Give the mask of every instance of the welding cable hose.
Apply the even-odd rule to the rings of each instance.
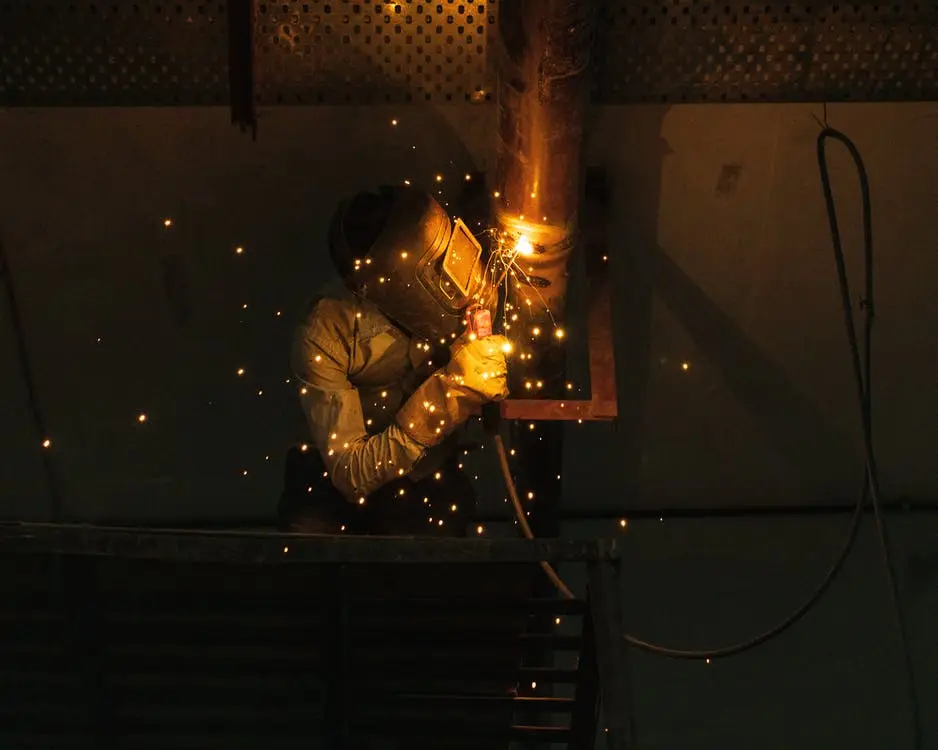
[[[800,619],[820,598],[829,587],[845,561],[856,536],[862,514],[862,503],[858,503],[851,521],[843,547],[820,584],[806,601],[789,616],[772,628],[744,641],[729,646],[702,650],[688,650],[658,645],[627,633],[622,634],[626,641],[632,646],[651,653],[677,659],[701,660],[728,657],[748,650],[764,643],[783,632]],[[525,538],[535,539],[527,520],[511,473],[503,440],[500,435],[495,435],[494,440],[500,466],[517,521]],[[548,577],[562,595],[569,600],[577,598],[549,562],[542,561],[540,565]]]
[[[633,647],[662,656],[680,659],[710,659],[728,657],[756,647],[781,634],[801,619],[819,600],[832,584],[847,558],[855,541],[867,499],[871,500],[887,574],[905,666],[914,748],[922,750],[920,715],[910,648],[900,602],[893,561],[881,508],[879,480],[872,439],[871,358],[871,333],[874,314],[873,297],[873,264],[871,206],[868,177],[859,151],[850,139],[838,131],[825,126],[817,139],[817,155],[828,217],[861,420],[865,463],[862,488],[840,552],[817,587],[801,606],[773,627],[751,638],[725,647],[700,650],[680,649],[658,645],[623,632],[623,638]],[[825,150],[827,139],[837,140],[846,147],[857,169],[861,191],[864,246],[865,289],[859,306],[864,314],[864,338],[862,350],[857,338],[850,292]],[[516,518],[525,539],[534,538],[518,495],[502,437],[494,431],[493,436],[500,467]],[[568,600],[576,597],[549,562],[543,560],[540,565],[557,590]]]

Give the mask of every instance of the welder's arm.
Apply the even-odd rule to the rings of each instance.
[[[349,501],[357,501],[393,479],[408,473],[415,463],[424,455],[425,447],[410,437],[395,423],[374,436],[367,436],[359,391],[348,382],[349,356],[345,342],[329,330],[314,323],[299,334],[294,343],[293,368],[299,383],[301,404],[315,444],[323,459],[333,484]]]
[[[449,364],[436,371],[421,385],[395,415],[397,424],[408,437],[428,449],[440,443],[484,404],[506,398],[508,394],[507,379],[507,354],[511,347],[506,337],[494,335],[479,339],[470,339],[465,335],[452,344]]]

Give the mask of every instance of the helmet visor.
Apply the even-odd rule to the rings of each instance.
[[[456,300],[460,297],[470,298],[477,293],[482,274],[481,263],[482,248],[462,221],[458,219],[454,223],[452,235],[443,257],[439,288],[450,301]]]
[[[452,224],[452,230],[442,249],[432,254],[417,272],[422,284],[450,314],[458,314],[469,305],[486,297],[482,248],[465,224],[457,218]]]

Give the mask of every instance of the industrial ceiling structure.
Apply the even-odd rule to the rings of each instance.
[[[48,3],[37,0],[8,0],[0,5],[0,106],[93,106],[224,105],[247,93],[258,106],[331,104],[484,102],[494,97],[496,70],[491,49],[497,44],[500,3],[495,0],[379,3],[332,0],[265,2],[260,0],[97,2]],[[592,102],[596,104],[708,102],[905,101],[938,99],[938,4],[925,2],[879,3],[778,2],[671,0],[596,0]]]

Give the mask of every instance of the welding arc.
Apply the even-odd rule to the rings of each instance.
[[[762,644],[779,635],[800,620],[829,588],[852,549],[867,499],[871,500],[884,560],[905,663],[914,746],[918,750],[922,747],[920,713],[911,656],[885,524],[881,511],[879,481],[872,439],[871,364],[871,331],[874,314],[871,209],[868,177],[859,151],[850,139],[838,131],[825,126],[817,140],[817,155],[828,217],[861,418],[865,459],[863,486],[842,549],[816,589],[799,608],[775,626],[749,639],[726,647],[702,650],[677,649],[654,644],[623,632],[626,642],[639,649],[662,656],[680,659],[711,659],[732,656]],[[846,147],[856,166],[861,189],[864,238],[865,290],[859,306],[864,313],[864,340],[862,357],[854,322],[851,298],[824,146],[829,137],[839,141]],[[494,440],[502,473],[517,518],[524,536],[529,539],[534,538],[518,496],[502,438],[496,433]],[[564,597],[573,599],[574,595],[549,562],[542,561],[541,566],[551,581]]]

